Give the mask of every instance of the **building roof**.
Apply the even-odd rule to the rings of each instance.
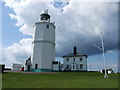
[[[57,61],[53,61],[52,64],[59,64],[61,63]]]
[[[77,47],[75,46],[74,45],[73,52],[72,54],[69,54],[61,57],[64,57],[62,58],[67,57],[75,57],[86,56],[87,59],[87,55],[83,54],[77,53]]]
[[[61,57],[64,57],[62,58],[67,57],[75,57],[86,56],[87,59],[87,55],[83,54],[78,54],[80,53],[76,54],[69,54]]]

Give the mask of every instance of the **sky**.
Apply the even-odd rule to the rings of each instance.
[[[24,64],[25,60],[30,56],[31,56],[32,49],[32,45],[31,44],[33,39],[32,39],[34,35],[33,33],[34,31],[33,26],[35,22],[39,21],[40,15],[44,10],[49,9],[49,13],[51,16],[51,22],[55,22],[56,30],[56,60],[63,61],[62,56],[73,52],[73,47],[77,45],[78,51],[78,52],[84,54],[88,55],[88,70],[100,70],[104,68],[103,66],[102,51],[101,51],[91,44],[93,43],[101,47],[100,33],[102,31],[105,48],[105,55],[107,68],[112,68],[116,70],[118,69],[118,16],[118,2],[74,2],[74,0],[66,0],[66,2],[61,1],[49,0],[48,2],[25,0],[4,0],[1,4],[2,14],[2,29],[1,27],[2,35],[2,42],[1,46],[2,56],[1,55],[2,60],[0,63],[2,63],[6,65],[6,67],[11,67],[13,62],[14,63],[19,63]]]

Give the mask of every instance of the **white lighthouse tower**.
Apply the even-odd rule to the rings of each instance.
[[[50,15],[48,14],[48,10],[45,10],[47,11],[43,11],[45,12],[41,14],[40,22],[36,22],[34,26],[35,34],[34,33],[33,49],[32,64],[32,71],[39,72],[52,71],[52,63],[55,59],[55,27],[54,23],[50,22]]]

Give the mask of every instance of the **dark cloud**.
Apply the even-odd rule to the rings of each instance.
[[[65,17],[67,18],[63,20],[64,22],[64,24],[60,26],[58,25],[59,26],[58,31],[59,29],[59,32],[56,30],[58,36],[57,35],[56,40],[59,35],[60,36],[63,36],[57,40],[57,44],[58,44],[56,48],[56,56],[61,56],[70,53],[72,53],[72,48],[75,46],[77,46],[80,53],[83,53],[88,55],[92,55],[101,54],[102,52],[91,44],[93,43],[101,47],[100,31],[101,32],[103,33],[103,38],[105,46],[105,50],[106,52],[109,51],[114,50],[112,51],[117,51],[118,47],[118,10],[116,9],[117,5],[117,3],[84,3],[83,2],[84,6],[79,6],[80,7],[76,9],[76,12],[74,9],[74,11],[70,14],[67,13],[70,13],[72,11],[70,10],[69,10],[66,12],[67,14],[67,16],[63,14],[64,19]],[[80,11],[79,10],[81,10],[84,9],[84,11],[88,11],[89,12],[86,12]],[[80,2],[79,5],[82,5]],[[89,11],[90,9],[92,11]],[[77,12],[78,10],[79,13]],[[77,7],[76,5],[75,7]],[[82,7],[82,9],[80,8]],[[87,6],[88,5],[90,6]],[[60,22],[59,23],[60,25]]]

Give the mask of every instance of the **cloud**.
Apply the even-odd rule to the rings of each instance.
[[[60,56],[68,53],[68,52],[72,52],[72,48],[75,44],[78,47],[80,52],[88,55],[92,55],[102,53],[98,49],[91,45],[91,43],[94,43],[99,45],[100,47],[101,45],[100,36],[98,32],[103,32],[103,37],[106,51],[117,49],[118,41],[118,24],[117,3],[74,3],[74,2],[64,8],[65,10],[65,11],[60,18],[64,18],[60,20],[62,21],[58,21],[61,23],[56,23],[61,25],[56,25],[59,27],[57,27],[59,31],[57,32],[56,39],[59,49],[57,49],[58,51],[58,55]],[[59,51],[60,48],[61,51]],[[112,9],[111,7],[112,5]],[[62,51],[62,55],[61,53]]]
[[[19,43],[15,43],[11,46],[5,48],[1,48],[2,54],[2,60],[4,61],[1,61],[7,65],[7,67],[11,67],[12,63],[21,63],[25,62],[25,58],[26,60],[30,55],[31,57],[32,50],[31,52],[32,48],[32,44],[30,43],[32,43],[32,39],[30,38],[25,39],[20,40],[20,42]]]
[[[24,34],[34,36],[33,34],[34,34],[33,26],[35,22],[39,21],[40,15],[45,9],[49,9],[49,12],[51,16],[51,22],[55,21],[56,29],[56,57],[60,57],[65,54],[72,53],[72,48],[77,45],[79,53],[83,53],[89,55],[94,55],[102,53],[96,47],[92,46],[91,42],[92,43],[94,43],[101,47],[100,37],[99,32],[103,31],[103,37],[105,45],[106,52],[109,51],[116,51],[118,47],[118,4],[116,3],[110,2],[104,3],[106,2],[75,2],[71,0],[66,4],[64,3],[62,7],[63,11],[62,13],[60,9],[59,9],[55,7],[56,3],[55,5],[50,2],[34,2],[31,0],[4,0],[6,6],[10,7],[14,12],[9,14],[10,17],[17,20],[16,26],[19,27],[19,31],[23,33]],[[25,56],[29,56],[31,54],[29,53],[30,45],[29,43],[23,43],[21,40],[20,43],[16,43],[9,47],[5,48],[5,55],[10,55],[9,57],[15,61],[16,58],[19,59]],[[23,41],[27,40],[28,39],[23,39]],[[26,53],[21,53],[25,51]],[[26,45],[28,46],[26,48],[25,44]],[[16,49],[13,48],[17,48],[17,52]]]
[[[59,9],[63,12],[63,8],[68,5],[69,5],[69,1],[71,0],[53,0],[52,3],[54,6],[55,7]]]

